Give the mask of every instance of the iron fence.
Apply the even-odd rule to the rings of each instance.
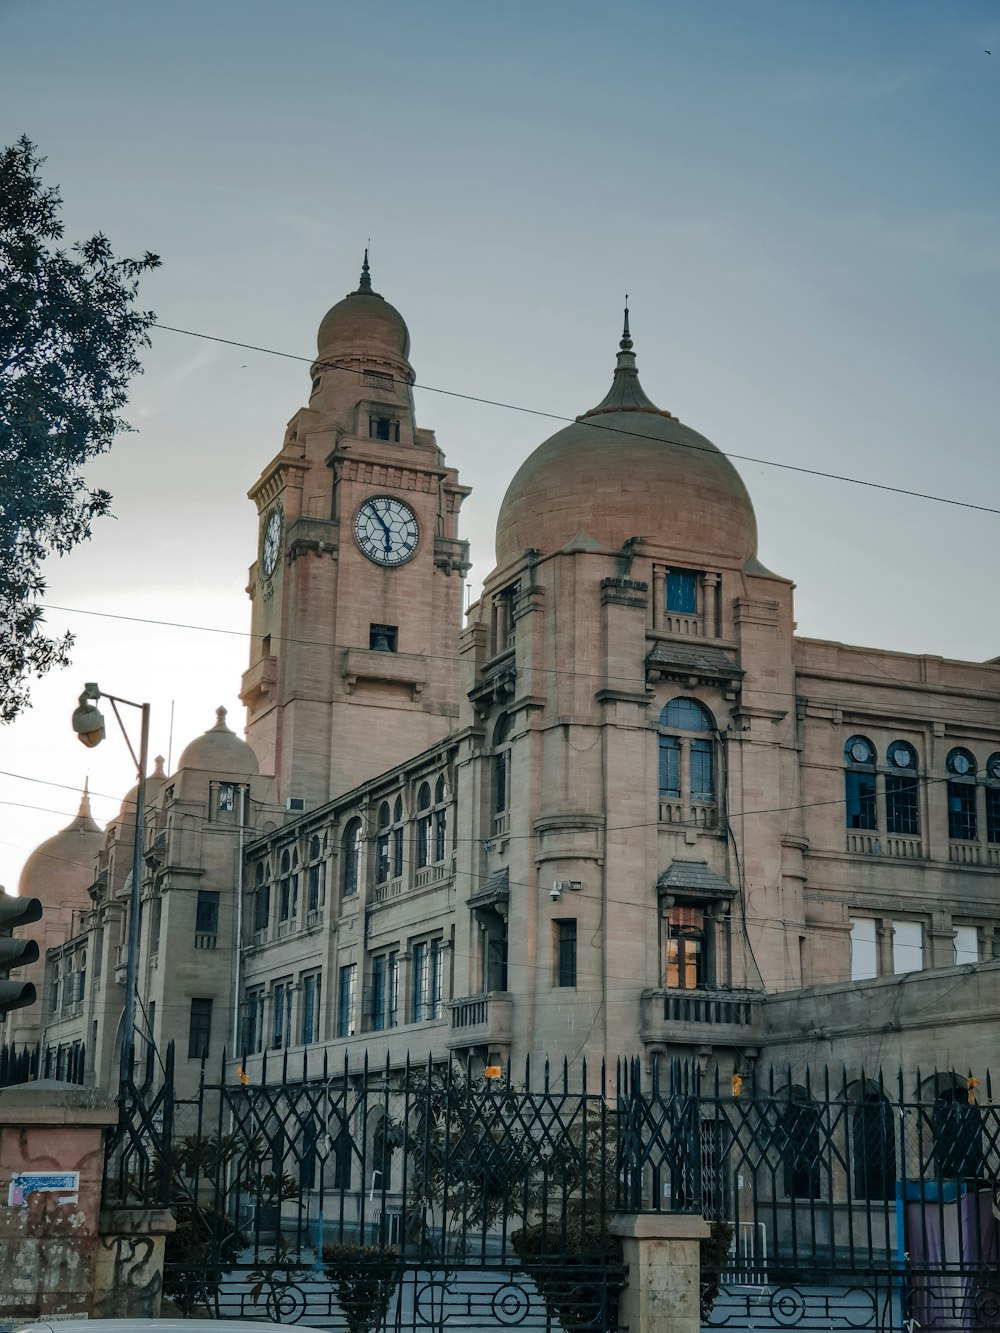
[[[369,1327],[458,1328],[495,1322],[550,1329],[613,1328],[625,1268],[606,1223],[614,1212],[688,1212],[713,1223],[702,1257],[704,1319],[713,1328],[896,1329],[1000,1329],[1000,1114],[990,1080],[945,1073],[857,1077],[770,1072],[742,1080],[703,1080],[694,1066],[674,1064],[648,1072],[632,1061],[572,1084],[567,1070],[525,1067],[522,1079],[485,1079],[453,1063],[335,1069],[325,1060],[289,1079],[287,1064],[265,1064],[250,1078],[243,1063],[203,1073],[197,1096],[174,1104],[165,1080],[128,1085],[105,1186],[107,1199],[170,1200],[179,1222],[169,1249],[164,1289],[186,1313],[202,1308],[219,1317],[258,1316],[339,1327],[356,1316]]]

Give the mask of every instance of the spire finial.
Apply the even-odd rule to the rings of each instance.
[[[369,246],[365,247],[360,283],[358,291],[361,293],[371,293],[372,289],[368,258],[369,250]]]
[[[81,800],[78,817],[91,818],[91,810],[89,792],[89,775],[86,776],[81,796]]]
[[[628,294],[626,293],[625,298],[624,321],[623,335],[620,344],[621,351],[631,351],[633,344],[630,336],[629,321]]]

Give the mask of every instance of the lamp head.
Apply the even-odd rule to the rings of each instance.
[[[100,697],[99,687],[94,683],[88,683],[79,697],[78,706],[72,716],[72,726],[80,741],[89,748],[97,746],[105,738],[105,724],[103,716],[93,701]]]

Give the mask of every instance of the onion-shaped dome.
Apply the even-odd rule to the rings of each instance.
[[[604,546],[619,551],[630,538],[641,536],[685,547],[686,558],[703,564],[735,563],[741,566],[757,555],[757,526],[751,499],[736,469],[714,444],[651,402],[639,383],[627,314],[611,390],[600,404],[542,443],[517,471],[503,500],[497,524],[496,553],[498,567],[514,561],[529,547],[550,554],[582,533]]]
[[[215,773],[222,773],[252,776],[259,772],[258,760],[252,748],[235,734],[226,724],[227,709],[220,707],[216,710],[216,724],[190,743],[181,754],[178,770],[193,769]]]
[[[62,830],[39,845],[26,860],[20,876],[18,891],[21,897],[36,897],[47,907],[90,907],[88,889],[94,879],[94,863],[103,841],[102,831],[91,815],[89,794],[85,785],[77,817]]]
[[[320,323],[317,340],[319,358],[332,361],[361,357],[390,360],[407,368],[410,340],[406,324],[399,312],[379,294],[372,290],[367,248],[359,288],[334,305]]]

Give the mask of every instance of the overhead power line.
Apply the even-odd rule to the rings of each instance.
[[[886,492],[991,514],[1000,514],[1000,508],[897,486],[848,475],[724,450],[717,450],[730,459]],[[611,434],[645,439],[649,437],[636,432],[586,418],[582,419],[415,381],[412,386],[428,393],[542,418],[566,424],[576,424]],[[358,376],[364,371],[335,365],[320,358],[305,356],[157,322],[153,327],[182,335],[307,364],[327,370]],[[692,441],[673,441],[676,446],[698,452],[717,453],[716,446],[700,445]]]

